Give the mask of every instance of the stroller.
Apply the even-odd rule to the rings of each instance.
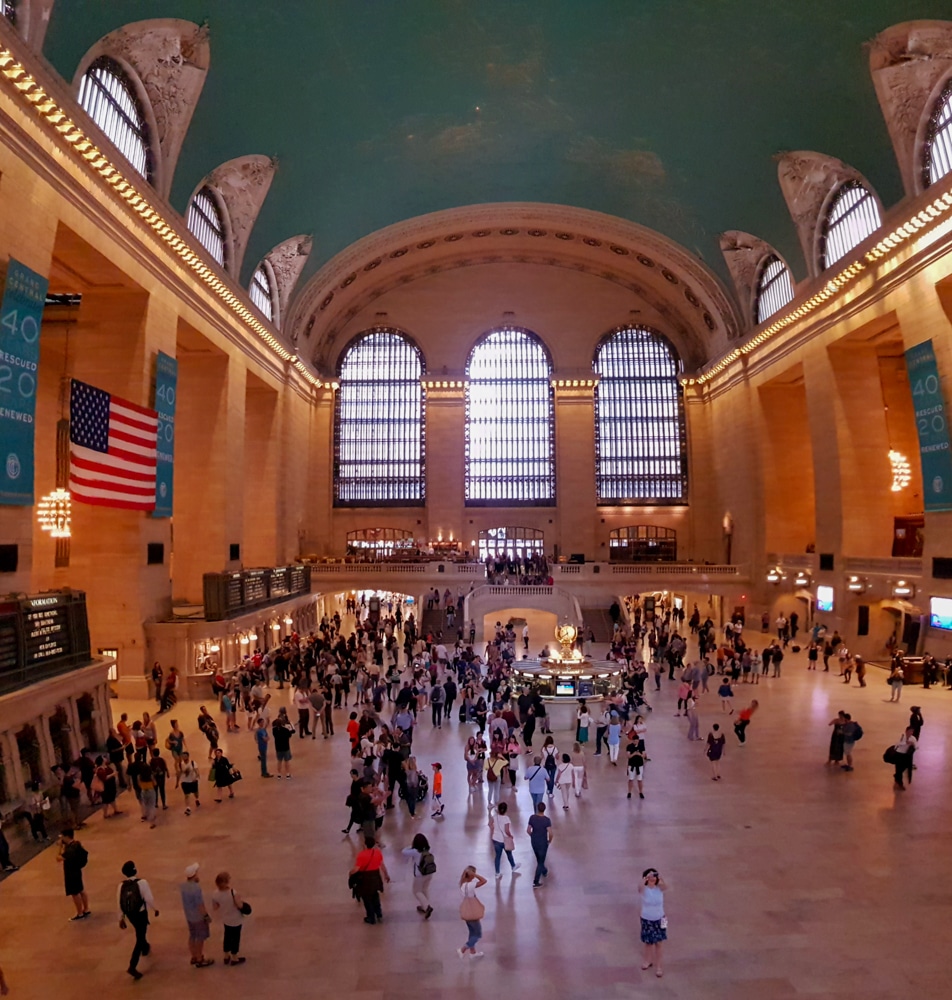
[[[417,802],[421,802],[425,800],[428,794],[428,778],[420,771],[416,793],[417,797]],[[406,797],[404,793],[404,786],[400,785],[398,794],[402,800]]]

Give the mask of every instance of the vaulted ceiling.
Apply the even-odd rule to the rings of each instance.
[[[799,278],[805,274],[794,229],[778,186],[774,153],[809,148],[839,157],[865,174],[888,207],[901,197],[899,172],[872,85],[864,42],[899,20],[949,17],[949,0],[584,0],[375,0],[138,0],[134,3],[60,0],[55,7],[43,52],[64,78],[71,80],[83,55],[100,37],[134,19],[178,17],[210,25],[211,68],[173,180],[172,201],[182,211],[196,183],[222,162],[251,152],[278,156],[280,167],[250,240],[245,272],[270,248],[297,232],[314,233],[309,273],[362,236],[419,214],[481,202],[526,201],[565,204],[605,212],[659,231],[725,274],[716,236],[728,228],[753,232],[786,254]]]

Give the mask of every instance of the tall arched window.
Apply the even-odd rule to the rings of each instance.
[[[775,255],[771,254],[764,261],[761,267],[755,295],[755,323],[760,324],[792,301],[794,293],[790,272],[786,264]]]
[[[466,502],[472,504],[525,505],[552,505],[555,501],[554,424],[553,392],[550,384],[551,364],[546,349],[534,334],[518,328],[506,327],[491,332],[472,350],[467,364],[466,421]]]
[[[857,181],[848,181],[839,188],[830,203],[822,228],[820,251],[821,269],[825,270],[841,259],[881,227],[881,216],[875,197],[866,187]]]
[[[119,63],[109,57],[101,56],[92,63],[81,78],[79,89],[79,102],[92,119],[141,176],[151,181],[152,177],[151,149],[148,129],[141,105],[129,76]]]
[[[947,83],[935,106],[927,131],[924,153],[924,183],[927,188],[952,171],[952,78]]]
[[[249,289],[250,296],[254,304],[269,321],[274,319],[274,300],[271,282],[266,267],[262,263],[254,272]]]
[[[671,504],[687,502],[687,453],[682,391],[678,379],[678,357],[666,339],[648,329],[630,327],[618,329],[607,337],[597,349],[593,366],[600,377],[596,392],[596,473],[597,501],[601,504]]]
[[[405,335],[393,329],[381,328],[362,333],[344,352],[339,363],[339,388],[336,401],[334,486],[336,506],[422,505],[425,498],[424,453],[424,407],[421,380],[425,366],[421,352]]]
[[[206,184],[195,194],[189,206],[187,221],[188,228],[211,255],[220,265],[225,266],[225,225],[217,197]]]

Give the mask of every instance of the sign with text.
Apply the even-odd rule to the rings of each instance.
[[[924,507],[926,511],[952,510],[952,458],[946,410],[932,341],[928,340],[905,351],[907,371],[912,396],[919,442],[923,487]]]
[[[12,258],[9,262],[0,312],[0,504],[27,506],[34,504],[34,427],[39,351],[40,326],[49,281]]]
[[[172,517],[173,508],[174,450],[176,389],[177,383],[177,360],[159,351],[156,362],[155,392],[154,407],[158,417],[156,480],[156,505],[150,516],[158,518]]]

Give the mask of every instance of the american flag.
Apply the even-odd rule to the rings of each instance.
[[[70,464],[69,487],[72,498],[83,503],[139,510],[151,510],[155,508],[157,435],[158,421],[156,412],[127,401],[73,378],[70,393]]]

